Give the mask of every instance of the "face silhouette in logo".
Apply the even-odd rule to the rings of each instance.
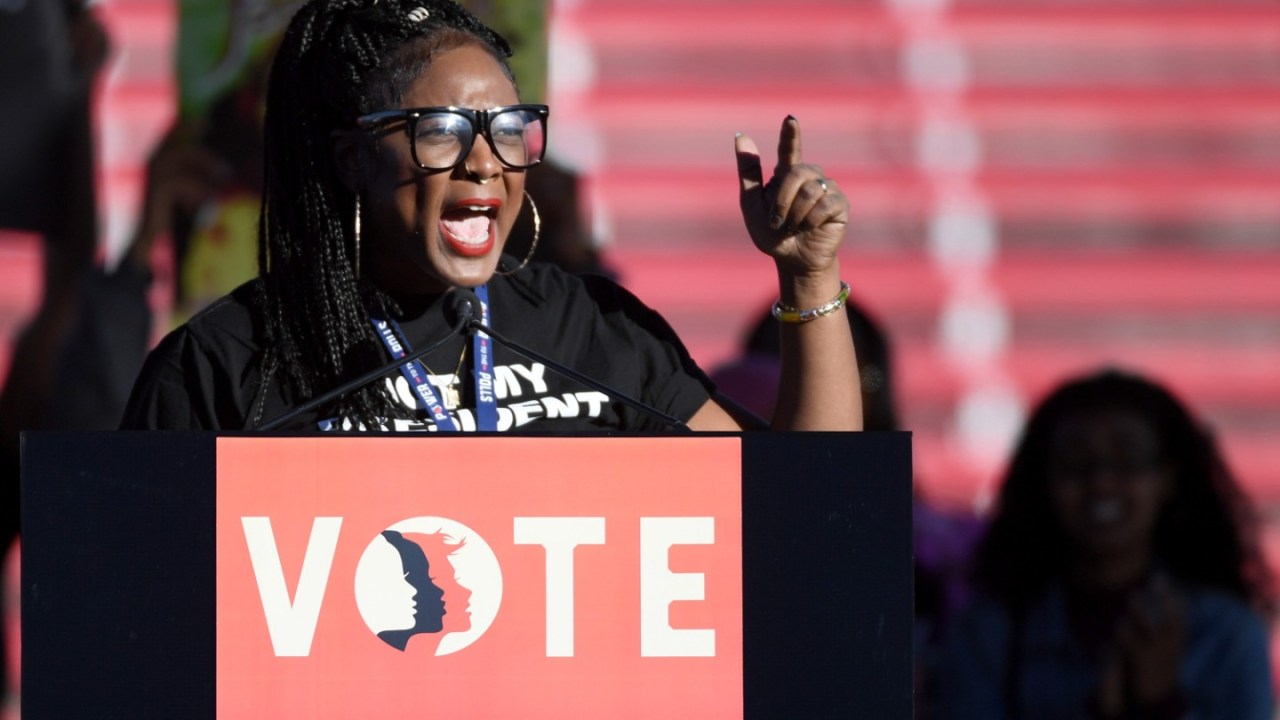
[[[377,621],[373,625],[377,636],[391,646],[403,651],[412,637],[422,634],[464,632],[471,629],[469,606],[470,591],[457,583],[453,566],[449,561],[449,554],[458,549],[458,545],[448,543],[443,535],[433,534],[412,539],[395,530],[381,532],[381,538],[386,542],[375,541],[367,554],[365,571],[368,576],[375,578],[373,592],[366,593],[367,613]],[[448,601],[453,603],[452,615],[446,608]]]
[[[444,617],[443,622],[443,633],[465,632],[471,629],[470,612],[470,600],[472,591],[458,583],[457,571],[452,562],[453,553],[462,549],[462,542],[453,543],[445,534],[435,533],[424,535],[414,535],[414,539],[428,559],[433,585],[443,592]]]
[[[496,559],[485,540],[468,527],[447,518],[421,516],[403,520],[373,537],[356,567],[355,589],[357,607],[368,628],[384,642],[404,652],[413,639],[411,653],[447,655],[469,646],[487,631],[496,616],[502,593],[501,572]]]
[[[439,633],[443,628],[444,608],[443,597],[445,592],[432,582],[430,563],[421,547],[393,529],[380,533],[398,553],[402,570],[401,582],[393,586],[395,590],[390,600],[403,599],[407,591],[413,623],[407,627],[390,628],[377,633],[378,637],[399,650],[404,650],[410,638],[421,633]]]

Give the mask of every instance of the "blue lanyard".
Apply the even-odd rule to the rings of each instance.
[[[406,362],[400,366],[401,373],[417,397],[419,408],[425,408],[441,431],[457,431],[457,425],[447,411],[439,396],[427,379],[424,367],[420,361]],[[411,349],[397,323],[393,320],[385,320],[374,315],[371,320],[377,333],[393,359],[403,358]]]
[[[473,337],[474,368],[473,379],[475,386],[477,430],[494,432],[497,428],[497,407],[494,389],[494,371],[492,361],[492,345],[490,337],[482,331],[476,331]],[[400,371],[417,397],[418,405],[429,413],[439,431],[454,432],[459,430],[458,424],[448,412],[435,389],[427,379],[425,367],[419,360],[402,364]],[[412,350],[396,321],[373,316],[370,321],[393,359],[405,357]],[[490,326],[490,310],[486,285],[481,285],[474,290],[481,304],[481,323],[485,328]]]
[[[480,329],[473,334],[473,352],[474,361],[473,373],[475,386],[477,430],[494,432],[497,428],[497,407],[494,389],[494,371],[492,357],[492,343],[490,337]],[[491,313],[486,285],[480,285],[474,289],[481,306],[481,325],[486,328],[491,326]]]

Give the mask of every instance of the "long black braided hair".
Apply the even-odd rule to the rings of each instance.
[[[392,302],[355,273],[354,194],[340,181],[334,157],[334,132],[348,130],[357,116],[399,106],[403,95],[436,53],[470,43],[488,50],[510,78],[508,42],[451,0],[310,0],[294,16],[278,48],[268,86],[265,123],[265,187],[260,219],[258,261],[261,280],[255,300],[264,350],[260,363],[262,386],[249,426],[260,425],[268,384],[279,381],[300,397],[310,397],[382,362],[380,347],[370,327],[369,307],[386,311]],[[332,412],[367,424],[408,412],[379,383],[341,398]]]

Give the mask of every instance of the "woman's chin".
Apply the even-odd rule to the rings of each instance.
[[[434,263],[438,277],[449,286],[474,287],[488,282],[496,270],[501,256],[501,244],[492,235],[482,244],[466,244],[442,238],[439,248],[440,252]]]
[[[487,283],[495,272],[500,258],[500,253],[494,248],[487,254],[475,257],[463,257],[453,256],[446,258],[438,269],[440,278],[448,287],[474,287]]]

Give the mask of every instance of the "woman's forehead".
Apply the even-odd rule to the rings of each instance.
[[[467,44],[433,53],[430,59],[416,76],[409,81],[401,99],[401,107],[455,106],[482,109],[518,103],[518,97],[515,87],[498,61],[486,50],[475,44]]]
[[[1064,414],[1054,427],[1051,439],[1054,447],[1060,450],[1070,446],[1110,446],[1131,447],[1135,449],[1153,449],[1159,442],[1157,430],[1153,422],[1137,410],[1117,405],[1112,406],[1105,405],[1093,408],[1077,410]]]

